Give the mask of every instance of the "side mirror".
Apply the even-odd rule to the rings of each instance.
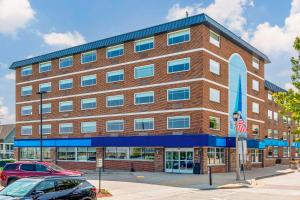
[[[44,194],[44,192],[42,191],[34,191],[31,196],[32,196],[33,199],[36,199]]]

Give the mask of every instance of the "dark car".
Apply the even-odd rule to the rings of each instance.
[[[66,170],[50,162],[37,162],[19,161],[21,162],[10,163],[6,164],[3,170],[0,175],[1,183],[4,186],[8,185],[17,180],[21,178],[24,178],[38,176],[80,176],[84,175],[80,172],[76,171]]]
[[[0,191],[0,200],[62,200],[96,200],[96,188],[87,181],[84,177],[58,176],[50,176],[46,177],[38,177],[26,178],[20,179],[9,185],[7,187]]]

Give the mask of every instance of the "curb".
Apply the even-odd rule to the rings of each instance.
[[[280,176],[288,174],[295,173],[295,171],[288,171],[290,172],[286,172],[274,174],[269,175],[261,176],[254,178],[255,180],[259,180],[272,177]]]

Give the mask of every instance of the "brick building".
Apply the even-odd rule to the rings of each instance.
[[[270,93],[284,90],[264,79],[264,64],[270,62],[268,57],[205,14],[190,17],[66,49],[12,63],[10,68],[16,71],[16,147],[15,157],[20,160],[32,160],[39,159],[40,115],[39,111],[40,101],[39,91],[46,91],[43,103],[43,133],[44,159],[55,161],[60,166],[73,169],[95,169],[97,158],[104,158],[104,168],[143,171],[160,171],[182,173],[192,173],[194,164],[199,164],[201,172],[205,173],[208,165],[212,165],[214,171],[223,172],[232,170],[235,166],[235,131],[231,113],[235,112],[237,99],[241,102],[240,114],[248,125],[248,134],[240,134],[246,137],[243,143],[247,152],[245,158],[248,168],[274,165],[277,162],[287,163],[289,156],[287,124],[295,124],[287,117],[283,118],[277,114],[278,109],[270,97]],[[291,142],[293,158],[299,155],[299,144]]]

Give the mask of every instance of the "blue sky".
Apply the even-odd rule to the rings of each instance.
[[[3,124],[14,120],[15,100],[14,76],[13,71],[8,70],[9,65],[14,61],[38,55],[71,46],[111,36],[173,20],[183,17],[186,9],[192,15],[204,12],[239,35],[269,56],[272,63],[266,66],[266,78],[283,87],[289,87],[290,78],[289,61],[294,52],[291,47],[292,42],[295,36],[300,34],[300,0],[226,0],[179,0],[175,1],[167,0],[100,0],[63,0],[0,0],[0,115],[4,116]]]

